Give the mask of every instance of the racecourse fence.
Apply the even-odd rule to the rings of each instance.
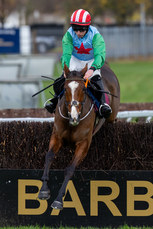
[[[34,97],[36,98],[31,99],[31,95],[38,91],[43,87],[42,82],[41,75],[49,76],[53,75],[54,66],[57,59],[56,55],[52,54],[46,55],[33,55],[27,56],[19,55],[11,56],[13,55],[0,56],[0,86],[1,96],[0,105],[1,109],[14,108],[36,108],[40,105],[40,101],[39,97]],[[41,93],[41,99],[44,104],[45,101],[45,97],[44,93]]]
[[[153,143],[152,139],[153,135],[153,122],[148,123],[140,122],[135,123],[121,122],[120,121],[112,124],[108,123],[104,123],[103,127],[99,131],[93,138],[92,143],[87,156],[83,163],[82,162],[78,169],[85,170],[148,170],[152,170],[153,166]],[[11,122],[0,122],[0,129],[0,168],[21,169],[42,169],[44,166],[45,153],[47,152],[53,124],[50,122],[18,122],[15,121]],[[72,158],[73,153],[68,146],[60,150],[59,155],[52,165],[52,169],[64,169],[69,163]]]
[[[113,27],[100,27],[98,28],[99,32],[103,35],[106,45],[107,54],[107,58],[112,58],[129,57],[134,56],[132,57],[143,56],[149,56],[153,55],[153,47],[152,43],[153,37],[153,26],[144,26],[142,27],[138,26],[134,26],[130,27],[126,26],[122,27],[115,26]]]
[[[101,34],[103,35],[106,45],[107,54],[107,58],[112,58],[129,57],[146,56],[153,55],[153,47],[152,43],[153,37],[153,26],[150,25],[142,26],[98,26],[96,25],[96,26]],[[64,31],[63,26],[61,26],[57,27],[57,24],[55,28],[51,26],[48,28],[42,27],[44,28],[37,28],[33,26],[32,30],[35,30],[38,35],[55,36],[58,41],[59,39],[59,41],[61,45],[62,36],[64,35]]]
[[[153,226],[152,202],[153,150],[153,123],[150,118],[146,123],[147,117],[152,117],[152,110],[146,111],[126,111],[118,113],[118,120],[114,123],[105,123],[98,133],[94,136],[87,156],[78,168],[68,185],[66,196],[64,198],[64,208],[62,212],[51,208],[50,205],[56,197],[64,176],[64,170],[68,165],[72,158],[74,152],[68,147],[62,148],[56,157],[51,167],[49,185],[51,192],[51,198],[47,201],[38,199],[38,193],[41,186],[41,179],[43,172],[45,157],[48,147],[53,125],[54,117],[38,118],[12,118],[0,120],[0,175],[1,179],[0,196],[0,226],[6,227],[11,225],[17,227],[29,225],[60,227],[62,222],[62,226],[72,226],[79,227],[83,226],[104,227],[115,227],[126,224],[133,226]],[[130,117],[135,118],[136,113],[144,119],[142,122],[127,122]],[[17,116],[16,110],[12,113],[8,110],[3,111]],[[24,114],[30,110],[25,110]],[[38,113],[38,110],[34,112]]]

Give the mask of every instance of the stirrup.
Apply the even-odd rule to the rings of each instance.
[[[47,99],[49,100],[46,100],[44,104],[44,109],[46,107],[47,103],[51,102],[51,99]]]
[[[56,108],[56,103],[54,103],[53,104],[52,99],[48,99],[44,104],[44,108],[49,112],[52,113],[54,113]],[[53,97],[53,99],[54,99],[54,98]],[[49,104],[49,102],[50,102],[50,103]]]
[[[99,111],[100,116],[105,118],[109,118],[110,114],[111,116],[112,111],[111,107],[106,103],[105,103],[101,105],[100,104]]]

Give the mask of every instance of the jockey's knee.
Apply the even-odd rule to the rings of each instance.
[[[97,74],[95,76],[94,74],[91,78],[91,82],[92,81],[96,82],[102,79],[101,76],[102,75]]]

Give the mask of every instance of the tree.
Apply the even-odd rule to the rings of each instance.
[[[79,9],[83,9],[88,10],[91,15],[93,19],[97,14],[101,14],[100,15],[104,12],[105,9],[104,8],[101,0],[83,0],[85,1],[79,0],[74,0],[76,1],[68,0],[64,0],[64,8],[66,13],[70,16],[75,10]]]
[[[68,0],[0,0],[0,21],[2,25],[3,25],[7,16],[12,12],[16,10],[20,12],[21,13],[24,11],[27,22],[29,16],[36,10],[40,12],[41,13],[59,13],[65,17],[68,24],[71,14],[76,10],[82,8],[90,12],[93,21],[95,16],[102,16],[108,12],[109,12],[115,17],[117,24],[121,25],[125,25],[127,23],[127,19],[132,16],[135,11],[139,11],[140,9],[140,4],[144,3],[145,5],[145,9],[146,17],[148,16],[153,18],[153,0],[83,0],[85,1],[79,0],[74,0],[76,1]]]
[[[5,1],[3,0],[1,0],[0,3],[0,10],[1,8],[0,15],[0,21],[2,25],[2,28],[4,26],[5,16],[5,6],[4,5]]]
[[[144,1],[146,13],[146,17],[151,17],[153,20],[153,1],[151,0],[146,0]]]
[[[125,25],[127,21],[127,18],[133,14],[137,6],[137,3],[134,2],[134,0],[127,0],[125,1],[121,0],[115,1],[117,0],[109,0],[107,3],[107,9],[110,9],[114,15],[115,19],[116,17],[117,24],[121,25]]]
[[[24,7],[24,6],[27,1],[28,0],[0,0],[0,10],[1,8],[0,15],[0,21],[3,27],[5,22],[5,21],[9,14],[11,14],[14,10],[15,12],[15,10],[20,12]]]

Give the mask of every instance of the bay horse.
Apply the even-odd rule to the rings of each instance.
[[[64,94],[58,102],[55,113],[55,117],[52,134],[50,139],[49,146],[49,150],[46,154],[45,161],[45,166],[42,178],[43,183],[38,196],[39,199],[50,199],[50,191],[48,187],[49,176],[49,172],[50,166],[55,156],[61,147],[65,144],[75,148],[74,154],[72,160],[69,165],[65,170],[64,180],[60,189],[58,193],[57,197],[51,205],[51,207],[56,209],[63,210],[63,197],[65,196],[67,184],[72,177],[76,168],[80,163],[86,156],[90,146],[92,139],[93,135],[100,129],[98,127],[95,131],[95,126],[96,114],[94,110],[94,105],[90,97],[86,92],[86,89],[84,81],[82,78],[87,70],[86,66],[81,72],[74,71],[70,72],[67,66],[65,64],[64,69],[66,79],[64,85]],[[120,98],[120,87],[117,78],[113,72],[106,63],[101,69],[101,73],[103,78],[104,86],[105,90],[108,91],[117,96],[117,98],[112,96],[108,95],[109,105],[111,106],[112,110],[111,116],[105,121],[110,122],[114,122],[119,108]]]

